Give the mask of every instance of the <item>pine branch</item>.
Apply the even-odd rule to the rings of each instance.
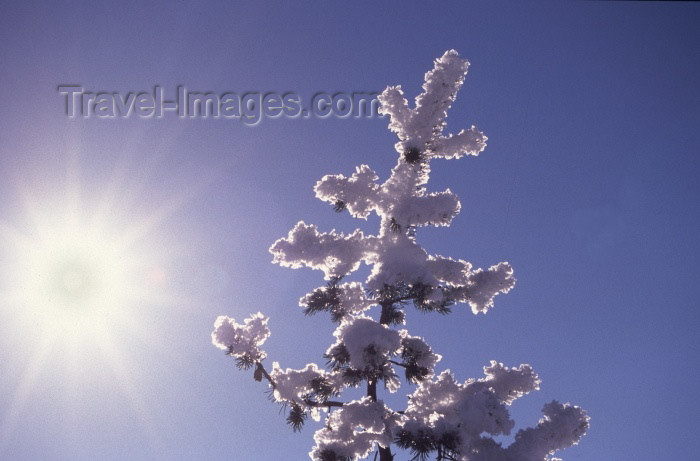
[[[420,149],[413,147],[409,147],[403,152],[403,157],[406,162],[410,164],[416,164],[420,163],[423,159],[423,155]]]
[[[307,398],[302,400],[304,404],[310,407],[324,408],[329,407],[342,407],[345,402],[324,400],[320,401],[316,401],[310,398]],[[254,373],[254,380],[259,381],[263,380],[257,378],[265,378],[273,390],[276,388],[276,384],[265,368],[261,362],[256,362],[256,369]]]
[[[334,211],[338,212],[339,213],[343,211],[347,208],[347,205],[345,201],[341,200],[336,200],[334,204]]]

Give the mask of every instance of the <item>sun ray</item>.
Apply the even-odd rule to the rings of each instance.
[[[155,452],[163,452],[163,440],[157,429],[153,413],[138,387],[152,378],[142,372],[137,355],[143,352],[129,346],[135,337],[151,348],[160,349],[165,357],[164,346],[150,341],[154,319],[169,309],[191,304],[191,295],[185,295],[172,278],[170,266],[173,260],[182,256],[182,249],[173,238],[174,232],[165,232],[167,221],[201,190],[205,182],[194,183],[169,196],[165,203],[145,209],[143,203],[153,203],[144,199],[149,174],[141,169],[131,173],[125,161],[112,173],[106,186],[94,185],[99,194],[91,193],[91,185],[81,182],[77,142],[65,160],[65,182],[51,191],[52,181],[39,182],[39,187],[29,181],[17,182],[18,208],[23,215],[0,220],[0,250],[4,263],[0,268],[0,315],[8,344],[31,344],[31,352],[24,353],[28,358],[11,380],[13,392],[5,398],[9,409],[0,426],[0,449],[15,429],[33,394],[47,390],[59,393],[64,404],[76,416],[88,402],[83,401],[85,384],[92,379],[103,379],[107,371],[113,375],[109,385],[120,390]],[[51,376],[54,388],[48,387],[41,377],[48,369],[57,374]]]
[[[0,426],[0,452],[3,450],[11,433],[12,433],[25,405],[37,383],[42,368],[51,350],[49,338],[44,338],[41,343],[37,344],[28,360],[27,360],[20,377],[9,402],[10,406],[3,416]]]
[[[129,358],[123,354],[115,341],[111,340],[105,342],[101,348],[102,352],[111,366],[112,371],[116,376],[122,390],[138,417],[138,422],[141,429],[146,434],[154,452],[159,453],[164,452],[165,443],[157,429],[154,419],[153,413],[139,391],[137,386],[134,382],[132,370],[139,365],[130,362]]]

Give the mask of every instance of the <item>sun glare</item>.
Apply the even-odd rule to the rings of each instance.
[[[53,361],[59,361],[70,379],[77,379],[89,358],[102,351],[123,351],[136,338],[148,338],[149,322],[165,308],[171,308],[178,297],[169,277],[168,265],[175,246],[164,234],[164,222],[181,204],[183,200],[176,200],[150,210],[147,201],[128,193],[134,190],[145,191],[145,184],[122,184],[118,180],[89,187],[78,182],[77,167],[74,162],[64,189],[53,191],[24,184],[19,188],[20,204],[12,221],[0,220],[0,242],[3,258],[0,275],[3,329],[14,344],[31,344],[35,350],[39,348],[49,349]]]
[[[48,177],[34,184],[18,183],[18,199],[11,215],[5,214],[0,220],[0,320],[3,334],[0,343],[7,351],[8,368],[15,369],[9,407],[0,428],[0,444],[13,429],[32,395],[40,389],[58,389],[70,408],[90,405],[88,397],[74,393],[89,382],[109,382],[114,391],[123,391],[138,414],[145,431],[150,432],[150,411],[135,390],[135,383],[149,378],[140,364],[143,345],[159,348],[151,339],[153,324],[163,319],[164,313],[188,305],[187,300],[176,286],[171,267],[179,247],[168,235],[166,221],[186,200],[185,191],[159,206],[143,196],[149,192],[144,175],[115,172],[113,178],[105,184],[85,185],[78,180],[77,159],[69,158],[65,187],[52,188]],[[47,387],[44,381],[48,375],[52,383]]]
[[[15,320],[32,325],[29,335],[39,333],[43,339],[60,338],[60,343],[94,347],[96,339],[117,341],[115,327],[122,325],[138,325],[137,317],[146,315],[144,308],[163,303],[165,275],[162,258],[157,254],[158,243],[162,243],[162,238],[153,235],[153,229],[145,232],[143,222],[129,221],[116,204],[110,204],[105,213],[94,213],[82,204],[43,206],[38,204],[27,214],[32,216],[31,224],[22,232],[5,225],[5,242],[10,244],[12,257],[5,263],[4,302],[14,313]]]
[[[121,246],[114,230],[103,228],[98,225],[89,226],[74,220],[62,221],[58,219],[43,228],[36,229],[35,235],[21,252],[20,269],[16,286],[18,299],[29,313],[33,313],[34,317],[44,319],[42,329],[61,330],[64,334],[70,330],[75,337],[83,330],[84,335],[102,326],[121,311],[128,311],[136,291],[144,289],[137,275],[142,271],[139,262],[129,250]],[[85,329],[87,323],[90,327]]]

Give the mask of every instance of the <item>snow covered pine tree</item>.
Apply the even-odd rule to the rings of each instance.
[[[299,370],[281,368],[274,362],[270,371],[262,363],[267,354],[260,348],[269,336],[268,318],[258,312],[239,325],[231,317],[219,316],[212,334],[213,343],[235,359],[239,369],[254,368],[254,379],[267,381],[274,400],[286,406],[288,423],[298,431],[309,415],[318,421],[321,411],[328,411],[325,425],[315,433],[311,459],[326,461],[355,460],[369,456],[376,449],[381,461],[394,460],[391,444],[410,451],[413,460],[425,460],[434,455],[436,460],[501,461],[543,461],[555,452],[577,443],[589,427],[587,413],[579,407],[554,401],[543,406],[543,416],[535,427],[519,431],[507,448],[490,437],[509,434],[514,426],[507,408],[516,398],[539,388],[539,379],[529,364],[511,368],[494,361],[484,368],[485,377],[458,383],[448,369],[435,377],[434,368],[441,357],[420,337],[412,336],[404,329],[391,328],[405,324],[404,310],[410,301],[419,311],[448,313],[456,303],[467,303],[475,314],[488,312],[497,293],[507,293],[516,283],[509,263],[503,262],[486,269],[474,269],[469,262],[428,254],[413,237],[420,226],[448,226],[460,209],[459,199],[449,190],[429,194],[425,189],[432,159],[455,159],[467,155],[477,156],[485,147],[487,138],[474,126],[455,135],[442,135],[447,112],[464,80],[469,64],[452,49],[435,61],[434,68],[426,74],[422,92],[411,110],[400,86],[388,87],[380,96],[381,112],[390,116],[389,128],[397,134],[399,159],[387,181],[378,185],[376,173],[363,164],[351,176],[327,175],[314,186],[317,198],[331,203],[337,211],[347,210],[354,218],[366,218],[373,210],[382,219],[378,235],[364,235],[359,229],[349,235],[318,232],[316,226],[301,222],[269,248],[275,263],[292,268],[308,267],[324,271],[327,284],[301,297],[300,304],[308,315],[326,311],[337,325],[334,342],[326,351],[327,370],[312,363]],[[403,411],[393,410],[378,398],[377,385],[380,381],[388,392],[395,393],[401,384],[396,370],[402,368],[405,380],[417,386]],[[342,281],[363,262],[373,267],[364,283]],[[344,388],[366,385],[366,397],[351,401],[339,401]]]

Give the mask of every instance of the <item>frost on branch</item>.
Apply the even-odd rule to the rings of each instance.
[[[316,432],[314,438],[316,445],[310,453],[310,458],[323,461],[332,460],[353,460],[366,457],[375,449],[375,444],[387,448],[392,442],[392,435],[397,424],[398,416],[394,413],[380,401],[373,401],[369,396],[362,399],[349,402],[329,416],[326,427]]]
[[[473,126],[455,135],[443,136],[443,130],[447,112],[462,85],[469,66],[468,61],[461,59],[456,51],[450,50],[435,62],[435,67],[425,74],[424,92],[415,99],[415,109],[410,109],[400,86],[388,87],[380,97],[381,106],[380,112],[390,116],[389,128],[398,135],[399,141],[396,145],[397,151],[403,154],[412,150],[434,157],[451,158],[458,158],[464,155],[477,155],[485,148],[487,138]]]
[[[561,404],[555,400],[545,405],[542,410],[544,415],[535,428],[530,428],[520,431],[516,434],[515,441],[506,451],[509,456],[508,460],[540,460],[558,450],[577,444],[589,427],[589,418],[586,412],[579,407],[568,404]]]
[[[457,383],[449,372],[443,372],[435,381],[424,381],[410,397],[410,403],[404,415],[402,427],[397,431],[397,444],[419,456],[439,449],[444,453],[450,453],[458,459],[473,461],[541,461],[556,451],[576,444],[588,428],[588,416],[581,408],[567,404],[563,405],[555,401],[546,405],[543,410],[544,416],[536,427],[518,431],[514,442],[505,449],[490,436],[509,435],[514,425],[507,408],[516,398],[538,389],[540,381],[530,366],[524,365],[512,369],[492,360],[491,366],[483,368],[487,377],[477,380],[468,380],[462,384]]]
[[[347,210],[353,217],[365,219],[374,211],[381,219],[378,235],[365,235],[358,230],[348,236],[331,231],[326,233],[319,232],[315,226],[299,222],[286,237],[278,240],[270,248],[275,263],[294,268],[304,266],[323,271],[327,280],[345,277],[357,270],[362,262],[373,267],[370,277],[365,281],[367,290],[377,293],[389,286],[419,287],[426,296],[441,300],[436,305],[441,309],[456,303],[469,303],[474,313],[485,312],[493,305],[493,296],[507,292],[515,285],[512,270],[507,263],[501,263],[485,271],[481,269],[472,270],[472,265],[464,261],[455,262],[427,252],[415,242],[416,229],[426,226],[449,226],[461,209],[458,197],[450,191],[428,192],[425,187],[429,178],[431,160],[435,158],[457,158],[463,155],[478,155],[485,147],[486,137],[474,127],[455,135],[443,135],[447,112],[464,80],[469,64],[454,51],[449,51],[436,61],[434,69],[427,73],[422,94],[417,97],[415,108],[410,108],[399,87],[389,87],[380,96],[382,112],[390,116],[390,129],[399,135],[397,149],[401,155],[389,178],[381,184],[378,176],[368,165],[360,165],[350,177],[341,174],[324,176],[315,186],[316,197],[334,206],[337,211]]]
[[[290,369],[282,370],[276,362],[273,365],[273,369],[270,374],[275,383],[273,395],[275,399],[281,402],[294,402],[298,404],[303,404],[309,400],[314,393],[319,397],[317,401],[324,402],[339,389],[335,377],[321,369],[315,364],[307,364],[305,368],[300,370],[296,370]]]
[[[359,380],[380,380],[384,381],[386,388],[393,392],[397,390],[400,384],[395,372],[389,361],[391,357],[396,356],[401,346],[401,338],[398,332],[368,317],[360,316],[345,321],[339,325],[334,334],[337,340],[325,353],[333,369],[340,371],[345,378],[346,384],[352,386],[356,385]]]
[[[469,304],[474,314],[481,312],[486,312],[489,308],[493,306],[493,298],[499,293],[506,293],[514,286],[515,282],[511,266],[507,263],[503,262],[491,267],[486,271],[479,269],[468,274],[467,283],[454,289],[450,292],[458,301],[470,303]]]
[[[339,322],[348,315],[353,314],[359,314],[371,307],[375,302],[368,298],[362,284],[357,282],[338,284],[339,278],[333,277],[325,287],[321,287],[302,297],[299,302],[300,306],[305,307],[304,314],[311,315],[323,311],[327,311],[331,313],[331,317],[334,322]]]
[[[399,333],[401,337],[401,348],[400,353],[404,364],[406,380],[412,383],[419,383],[427,378],[432,377],[435,365],[441,360],[441,356],[433,352],[430,346],[420,337],[415,337],[408,334],[407,330],[400,330]]]
[[[270,335],[270,331],[267,325],[269,318],[258,312],[246,319],[242,325],[235,322],[235,320],[226,316],[220,316],[216,319],[212,336],[212,341],[215,346],[221,349],[226,350],[228,354],[236,358],[239,367],[244,368],[248,368],[266,357],[266,353],[259,348]]]
[[[426,73],[422,91],[411,108],[400,86],[389,87],[380,95],[381,112],[389,117],[389,129],[398,135],[398,161],[384,182],[368,165],[359,165],[351,175],[335,174],[323,176],[313,187],[317,198],[330,204],[337,213],[346,211],[354,218],[365,220],[374,212],[380,220],[376,234],[325,232],[301,221],[270,247],[274,263],[293,268],[306,267],[323,272],[326,283],[298,299],[305,315],[328,313],[335,324],[335,342],[325,351],[326,369],[311,362],[301,369],[283,368],[275,362],[268,373],[262,362],[266,354],[259,348],[269,335],[267,318],[257,313],[240,325],[228,317],[218,317],[212,337],[213,343],[235,357],[240,368],[255,366],[254,379],[268,383],[271,399],[287,409],[287,421],[294,431],[300,430],[309,416],[318,421],[325,411],[325,424],[315,434],[310,459],[320,461],[354,461],[375,454],[374,461],[393,461],[392,444],[410,452],[413,460],[425,461],[432,455],[436,461],[544,461],[557,451],[576,444],[588,429],[588,415],[579,407],[554,401],[544,406],[542,418],[536,426],[518,431],[513,442],[505,448],[493,438],[510,434],[515,426],[508,408],[518,398],[539,388],[540,380],[529,364],[511,368],[494,361],[484,368],[484,377],[457,382],[450,371],[435,372],[441,358],[422,337],[410,335],[405,326],[407,306],[413,305],[418,311],[449,314],[456,305],[468,305],[474,314],[487,313],[493,306],[496,295],[508,293],[516,284],[511,265],[500,261],[484,269],[465,261],[427,252],[415,238],[420,228],[427,226],[449,227],[462,208],[459,199],[451,190],[428,191],[432,160],[478,156],[486,146],[487,137],[473,125],[454,134],[445,133],[447,112],[463,83],[469,64],[452,49],[435,61],[433,69]],[[399,410],[390,409],[379,397],[379,392],[398,392],[403,378],[410,387],[406,408]],[[351,386],[366,390],[365,397],[343,402],[343,392]],[[365,281],[348,280],[363,263],[371,268]]]
[[[488,378],[477,380],[469,380],[462,384],[457,383],[448,371],[441,373],[435,381],[424,381],[410,397],[410,402],[405,414],[404,424],[397,436],[398,444],[404,448],[411,449],[417,454],[426,454],[440,447],[444,450],[465,455],[475,451],[474,445],[479,443],[482,433],[493,435],[508,435],[515,423],[509,417],[507,407],[513,399],[538,388],[539,380],[530,367],[526,365],[510,369],[493,361],[490,367],[484,368]],[[421,445],[427,440],[432,441],[427,446]]]
[[[348,236],[333,231],[326,233],[319,233],[315,225],[306,225],[302,220],[289,233],[288,237],[277,240],[269,250],[275,255],[273,262],[292,268],[299,268],[304,266],[324,271],[327,280],[333,277],[340,277],[357,269],[361,260],[364,259],[364,254],[368,241],[359,230]]]
[[[370,212],[374,210],[379,198],[379,187],[375,182],[380,178],[366,164],[356,168],[356,172],[349,178],[342,175],[326,175],[317,183],[314,189],[317,197],[322,200],[333,203],[341,210],[347,208],[353,217],[366,219]]]

